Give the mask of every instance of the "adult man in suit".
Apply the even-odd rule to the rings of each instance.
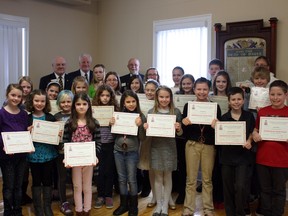
[[[141,77],[143,81],[144,79],[144,75],[140,73],[139,73],[140,65],[140,61],[138,59],[134,58],[130,58],[128,62],[127,68],[128,67],[130,73],[126,75],[124,75],[120,77],[121,85],[121,92],[124,92],[127,88],[129,84],[130,78],[130,77],[135,74],[137,75],[138,73]]]
[[[48,83],[53,82],[58,82],[62,88],[61,90],[65,89],[69,90],[71,89],[71,85],[69,85],[69,78],[67,74],[65,74],[66,68],[66,62],[65,58],[61,57],[62,56],[58,56],[53,60],[52,65],[53,71],[51,74],[44,76],[40,79],[39,89],[41,89],[45,91]]]
[[[92,62],[92,58],[90,54],[81,54],[79,57],[79,69],[73,72],[71,72],[68,74],[70,82],[72,87],[72,83],[75,77],[79,76],[83,76],[87,81],[89,85],[93,79],[93,71],[90,70],[90,67]]]

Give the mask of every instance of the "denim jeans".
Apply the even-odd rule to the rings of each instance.
[[[129,188],[130,190],[129,195],[133,196],[137,195],[137,179],[136,181],[137,166],[139,159],[139,155],[137,151],[125,152],[118,151],[114,151],[114,155],[118,176],[120,192],[121,195],[128,195],[128,188],[127,184],[129,184]]]
[[[26,157],[22,157],[20,158],[14,158],[2,160],[0,160],[0,165],[2,173],[3,185],[3,189],[2,194],[3,192],[4,208],[4,216],[13,215],[17,216],[18,215],[22,215],[21,205],[22,191],[22,183],[26,165]]]

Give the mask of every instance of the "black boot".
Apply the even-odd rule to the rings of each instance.
[[[127,212],[128,210],[128,201],[127,197],[128,199],[127,195],[120,195],[120,205],[113,213],[114,216],[118,216],[123,214]]]
[[[42,191],[42,187],[40,186],[38,187],[32,187],[32,194],[34,209],[35,216],[41,216],[45,215],[43,214],[42,197],[41,199]]]
[[[142,191],[140,195],[142,197],[148,197],[151,191],[151,188],[149,178],[149,174],[147,170],[143,170],[143,182]]]
[[[52,201],[52,187],[46,186],[44,186],[43,189],[43,205],[45,216],[53,216],[53,212],[51,207]]]
[[[136,195],[134,196],[130,196],[129,209],[128,216],[138,216],[138,196]]]

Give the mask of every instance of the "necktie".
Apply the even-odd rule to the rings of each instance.
[[[85,78],[89,84],[88,76],[86,72],[85,74]]]
[[[63,89],[63,77],[61,76],[59,76],[59,79],[60,91],[64,90]]]

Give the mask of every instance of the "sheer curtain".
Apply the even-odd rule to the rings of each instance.
[[[5,89],[9,83],[17,83],[19,78],[24,75],[28,75],[28,38],[29,20],[28,18],[11,16],[10,15],[0,14],[0,89],[2,93],[0,95],[0,104],[2,105],[5,99]]]
[[[172,71],[175,66],[180,66],[184,69],[186,73],[192,74],[196,79],[202,76],[207,78],[208,63],[208,59],[210,59],[210,43],[211,39],[209,36],[210,32],[208,23],[206,19],[199,20],[199,17],[191,17],[187,22],[187,17],[183,20],[179,19],[171,23],[171,19],[163,25],[163,21],[158,25],[154,25],[154,32],[155,36],[154,40],[154,64],[159,72],[161,84],[164,84],[171,87],[174,85],[172,78]]]

